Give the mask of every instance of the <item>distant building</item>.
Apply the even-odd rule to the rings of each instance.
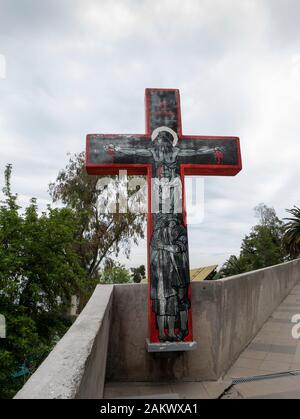
[[[217,270],[218,265],[212,265],[210,266],[202,267],[190,270],[190,277],[191,281],[197,281],[212,280],[216,273],[216,268]]]
[[[213,265],[209,266],[197,268],[190,270],[190,280],[193,281],[197,281],[212,280],[216,274],[216,270],[218,266],[219,265]],[[140,282],[143,283],[147,283],[147,278],[145,278]]]

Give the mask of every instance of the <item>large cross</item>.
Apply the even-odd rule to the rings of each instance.
[[[160,350],[183,350],[193,347],[189,264],[186,215],[184,195],[184,175],[205,175],[234,176],[242,169],[239,141],[237,137],[188,136],[182,134],[179,89],[145,89],[146,115],[146,134],[138,135],[128,135],[94,134],[87,135],[86,150],[86,163],[87,173],[95,175],[116,174],[121,170],[126,170],[129,175],[148,175],[148,282],[149,286],[148,299],[149,340],[148,351]]]

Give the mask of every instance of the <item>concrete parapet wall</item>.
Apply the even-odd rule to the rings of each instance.
[[[148,334],[147,313],[147,284],[99,285],[85,308],[76,321],[50,354],[17,395],[16,399],[33,398],[102,398],[105,376],[107,381],[164,381],[175,380],[192,381],[215,380],[222,377],[259,330],[272,313],[300,279],[300,259],[294,261],[217,281],[192,282],[192,300],[194,340],[198,342],[198,349],[190,352],[148,353],[145,346],[145,341]]]
[[[192,300],[194,340],[198,341],[198,347],[196,351],[177,353],[147,353],[145,349],[145,340],[147,336],[147,285],[116,285],[114,291],[113,313],[107,369],[107,381],[158,381],[179,380],[190,381],[217,380],[225,373],[256,334],[275,309],[300,279],[300,259],[287,263],[216,281],[192,282]]]
[[[102,398],[104,389],[107,353],[110,325],[113,294],[113,286],[108,285],[104,286],[98,286],[84,309],[76,321],[37,370],[30,378],[14,398],[19,399],[53,399],[60,398],[64,399],[83,398]]]

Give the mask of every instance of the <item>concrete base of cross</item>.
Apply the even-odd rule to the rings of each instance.
[[[146,348],[148,352],[163,352],[184,351],[189,351],[197,349],[197,342],[194,341],[190,342],[169,342],[151,343],[149,339],[146,339]]]

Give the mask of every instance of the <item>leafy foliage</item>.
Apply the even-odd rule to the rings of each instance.
[[[29,205],[21,215],[17,201],[17,196],[12,194],[10,185],[11,171],[11,166],[7,165],[5,172],[5,185],[3,189],[4,197],[0,207],[0,313],[5,316],[7,328],[7,337],[0,340],[0,397],[11,397],[23,382],[24,377],[17,378],[19,369],[33,371],[45,355],[49,352],[60,336],[65,333],[70,324],[68,313],[71,295],[82,291],[82,283],[85,273],[78,261],[74,246],[77,242],[77,233],[79,226],[79,221],[75,212],[69,209],[53,209],[49,207],[45,213],[39,214],[35,199],[32,199]]]
[[[219,273],[221,278],[242,273],[282,263],[288,259],[288,255],[283,244],[284,226],[283,222],[278,218],[274,209],[266,206],[265,204],[259,204],[254,210],[256,215],[259,220],[259,223],[253,227],[250,233],[246,235],[242,242],[240,254],[238,257],[233,255],[228,259],[222,267]]]
[[[138,239],[144,236],[144,225],[145,215],[131,212],[123,213],[118,212],[110,213],[103,213],[99,205],[99,199],[101,198],[105,205],[107,198],[107,206],[109,201],[109,196],[97,188],[97,183],[101,176],[89,176],[85,169],[85,154],[81,153],[70,158],[69,162],[66,168],[59,173],[55,183],[50,184],[50,193],[54,202],[59,200],[69,208],[75,210],[80,220],[80,228],[78,238],[79,245],[77,249],[81,266],[85,270],[86,286],[92,292],[96,283],[99,282],[99,269],[104,267],[106,263],[113,264],[112,255],[117,255],[122,248],[129,257],[131,242],[137,243]],[[117,183],[119,178],[113,177]]]
[[[139,267],[133,268],[130,269],[132,273],[132,279],[134,283],[140,283],[145,277],[146,276],[145,267],[144,265],[140,265]]]
[[[132,282],[131,276],[129,271],[122,265],[118,263],[108,263],[100,274],[100,283],[105,284],[128,283]]]
[[[284,237],[284,242],[287,250],[292,258],[296,258],[300,256],[300,208],[295,205],[292,209],[288,209],[287,212],[291,214],[294,217],[285,218],[288,222],[285,224],[284,229],[285,234]]]
[[[231,255],[228,260],[224,263],[219,272],[217,275],[217,279],[227,277],[234,275],[240,274],[244,272],[245,272],[245,265],[241,259],[241,257],[238,257],[234,255]]]

